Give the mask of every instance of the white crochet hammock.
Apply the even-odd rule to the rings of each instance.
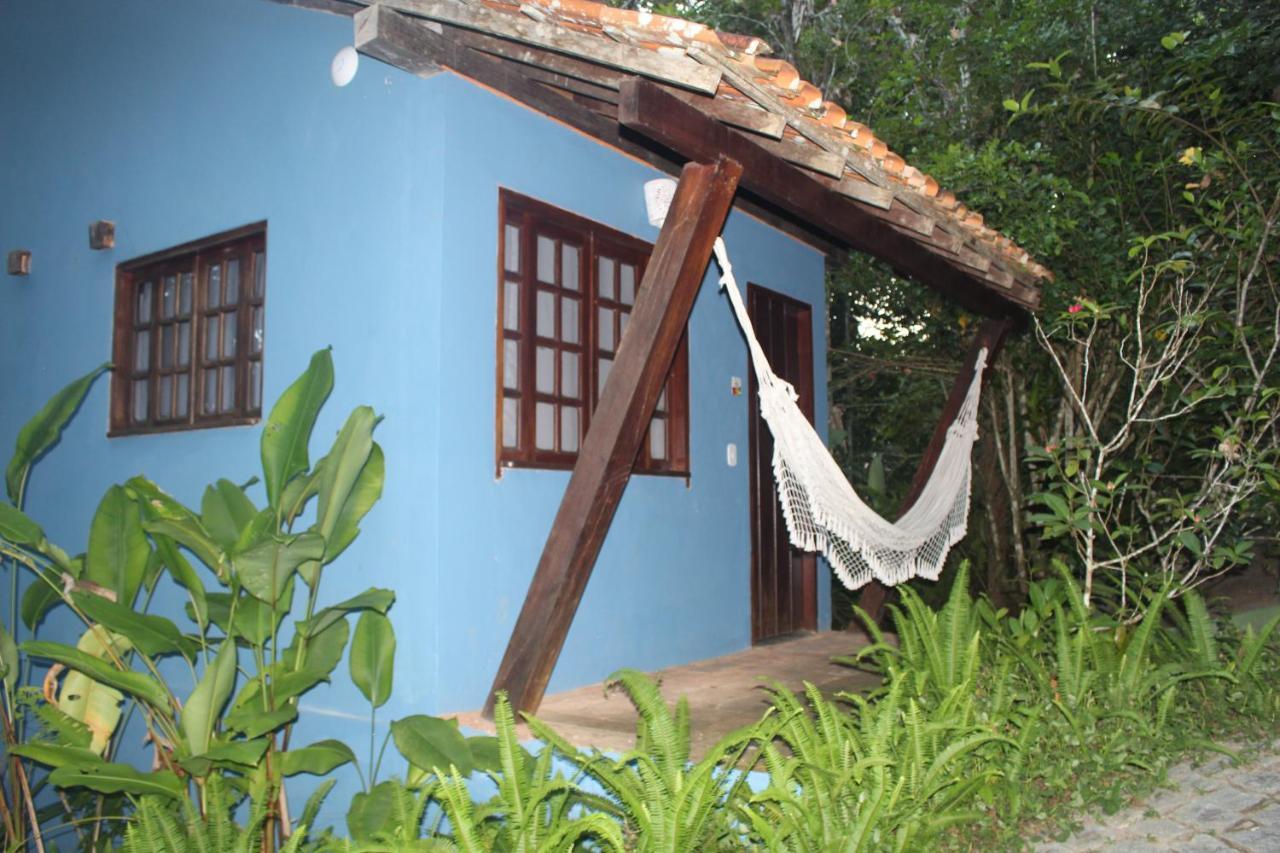
[[[971,450],[977,436],[978,403],[987,351],[984,347],[978,354],[968,394],[948,431],[941,453],[918,500],[894,523],[878,515],[857,495],[821,439],[796,404],[797,396],[792,386],[774,374],[759,343],[735,281],[723,241],[717,237],[714,252],[722,271],[721,283],[746,338],[758,383],[761,412],[774,437],[773,467],[779,497],[793,546],[823,554],[846,587],[853,590],[874,579],[891,586],[917,576],[936,580],[951,547],[965,535],[970,497]]]

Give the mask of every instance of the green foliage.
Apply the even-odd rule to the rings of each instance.
[[[26,672],[7,628],[0,637],[0,662],[3,666],[7,749],[36,786],[58,787],[71,817],[102,828],[104,803],[123,794],[135,800],[126,849],[256,849],[264,833],[283,847],[288,832],[282,809],[285,778],[298,774],[325,775],[356,759],[348,747],[333,740],[289,748],[299,697],[329,679],[345,652],[352,612],[364,612],[351,672],[377,707],[390,697],[394,634],[385,615],[395,596],[377,588],[324,608],[318,591],[319,565],[333,561],[358,535],[358,524],[380,496],[385,462],[371,436],[378,419],[368,407],[357,408],[329,451],[313,470],[307,445],[320,407],[333,384],[329,351],[321,351],[271,411],[261,443],[268,504],[259,510],[242,487],[220,478],[206,489],[196,513],[141,476],[107,490],[92,520],[86,556],[70,559],[14,506],[0,511],[0,554],[35,576],[23,601],[22,616],[32,629],[49,607],[65,606],[87,626],[79,647],[32,639],[18,647],[28,658],[55,661],[62,685],[55,702],[23,693],[24,712],[15,705]],[[9,471],[19,494],[33,462],[56,441],[97,372],[63,389],[24,431]],[[188,635],[170,619],[147,611],[155,583],[165,571],[186,591],[196,634]],[[113,760],[126,714],[140,713],[155,751],[153,768],[145,770]],[[299,573],[309,584],[306,609],[291,636],[284,625]],[[156,662],[174,654],[190,663],[191,685],[163,676]],[[232,789],[250,801],[249,826],[229,831]],[[309,499],[320,497],[315,524],[295,529]],[[4,791],[12,813],[24,814],[17,786]],[[41,726],[24,736],[27,716]],[[6,834],[22,827],[6,822]]]
[[[395,636],[389,618],[375,611],[366,611],[359,617],[354,634],[349,660],[352,681],[374,708],[381,707],[391,695],[395,648]]]
[[[14,452],[6,469],[6,487],[9,498],[14,506],[21,508],[27,481],[32,467],[36,461],[58,442],[66,426],[80,406],[93,383],[110,366],[104,364],[82,377],[73,381],[54,395],[45,405],[19,432]]]

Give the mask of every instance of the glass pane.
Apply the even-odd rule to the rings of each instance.
[[[157,420],[170,419],[172,410],[172,378],[169,376],[161,376],[158,380]]]
[[[251,351],[255,354],[261,352],[263,348],[264,334],[264,309],[260,307],[254,307],[252,310],[252,347]]]
[[[535,445],[537,449],[548,450],[553,450],[555,446],[555,408],[552,404],[539,402],[535,408]]]
[[[265,291],[265,254],[257,251],[254,255],[254,297],[259,299],[263,298]]]
[[[661,412],[665,412],[667,409],[667,390],[665,386],[661,392],[656,404],[656,411]]]
[[[541,393],[555,393],[555,350],[544,347],[538,347],[536,351],[536,369],[535,386],[537,391]]]
[[[519,282],[505,281],[504,287],[503,325],[506,330],[519,330]]]
[[[623,333],[625,333],[629,319],[629,312],[619,312],[619,342],[621,341]]]
[[[577,353],[569,352],[560,352],[561,363],[560,392],[564,397],[580,397],[579,373],[581,357]]]
[[[536,305],[536,327],[538,336],[548,338],[555,338],[555,319],[556,299],[554,293],[548,291],[538,290]]]
[[[160,318],[165,319],[173,317],[176,310],[177,288],[176,278],[173,276],[164,276],[161,291],[161,303]]]
[[[598,310],[598,344],[600,349],[611,352],[615,347],[614,310],[601,307]]]
[[[505,340],[503,346],[503,383],[505,388],[515,390],[519,388],[519,345],[517,341]]]
[[[614,262],[611,258],[605,257],[600,257],[598,264],[598,286],[599,294],[602,298],[615,299]]]
[[[174,364],[175,342],[175,327],[172,325],[163,325],[161,329],[159,360],[161,369],[171,368]]]
[[[175,398],[175,413],[177,417],[186,418],[189,411],[189,404],[190,380],[188,374],[184,373],[176,376],[177,386],[177,392]]]
[[[132,415],[134,423],[143,423],[147,420],[149,396],[148,395],[149,385],[147,380],[139,380],[132,383]]]
[[[138,302],[136,312],[136,323],[141,324],[150,322],[153,296],[153,285],[151,281],[147,281],[142,283],[138,291]]]
[[[510,272],[519,272],[520,235],[520,230],[518,226],[507,224],[504,231],[504,269]]]
[[[250,361],[249,400],[249,407],[251,411],[258,411],[261,407],[262,385],[262,363],[258,361]]]
[[[540,281],[555,284],[555,243],[552,239],[540,235],[537,239],[537,277]]]
[[[655,418],[651,420],[649,432],[650,440],[649,445],[650,457],[655,460],[663,460],[667,458],[666,434],[666,419]]]
[[[216,361],[220,336],[219,315],[215,315],[206,319],[205,324],[205,340],[204,355],[206,361]]]
[[[560,410],[561,421],[560,438],[560,447],[563,452],[577,452],[579,443],[579,407],[563,406]]]
[[[225,298],[224,303],[229,305],[238,303],[239,297],[239,268],[240,264],[239,259],[234,258],[227,261],[226,266],[226,277]]]
[[[216,264],[208,269],[206,292],[206,308],[218,307],[221,303],[221,266]]]
[[[509,448],[518,448],[519,432],[519,401],[515,398],[503,398],[503,419],[502,424],[503,446]]]
[[[633,304],[635,295],[635,266],[628,264],[621,264],[620,269],[620,301],[628,305]]]
[[[222,357],[227,358],[234,357],[236,352],[237,330],[237,311],[231,311],[224,315],[222,323]]]
[[[217,378],[218,372],[216,368],[203,371],[203,377],[202,412],[206,414],[213,414],[217,412]]]
[[[561,265],[562,269],[561,286],[574,291],[579,290],[579,252],[577,247],[562,243],[561,250]]]
[[[190,322],[183,322],[178,325],[178,339],[177,364],[184,367],[190,364],[191,345]]]
[[[225,366],[221,368],[221,411],[226,412],[233,411],[235,404],[235,374],[233,366]]]
[[[189,316],[192,309],[193,273],[183,273],[180,278],[180,287],[179,310],[180,315],[185,316]]]
[[[140,371],[145,371],[149,369],[150,363],[150,350],[151,344],[149,331],[141,331],[137,333],[135,341],[135,370]]]
[[[598,367],[598,379],[597,396],[601,395],[603,391],[613,363],[611,359],[602,358],[597,361]]]
[[[560,339],[567,343],[578,343],[580,339],[580,321],[579,300],[572,298],[561,298],[561,320]]]

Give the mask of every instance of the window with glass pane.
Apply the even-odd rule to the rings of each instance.
[[[256,422],[260,415],[266,274],[265,223],[259,223],[127,262],[118,266],[116,290],[115,367],[112,386],[111,435]]]
[[[572,467],[627,324],[652,246],[621,233],[528,198],[504,191],[500,200],[498,318],[499,322],[497,444],[499,466]],[[687,350],[683,340],[636,465],[637,472],[687,474]]]

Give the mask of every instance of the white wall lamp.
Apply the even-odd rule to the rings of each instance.
[[[344,87],[350,83],[358,70],[359,60],[359,55],[355,48],[349,45],[340,49],[332,59],[330,71],[333,84],[338,87]]]
[[[644,195],[648,220],[652,226],[662,228],[677,187],[677,181],[669,178],[650,180],[644,184]]]

